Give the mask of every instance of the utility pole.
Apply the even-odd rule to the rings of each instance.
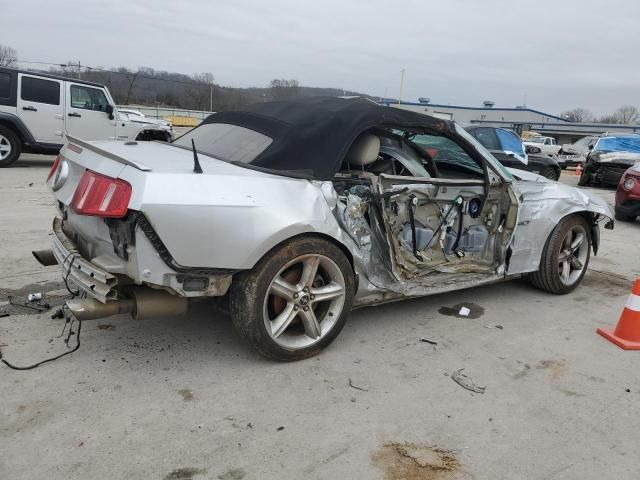
[[[210,86],[210,108],[209,112],[213,112],[213,87],[214,89],[213,82]]]
[[[405,69],[403,68],[401,69],[400,88],[398,102],[398,104],[400,104],[402,99],[404,85]]]

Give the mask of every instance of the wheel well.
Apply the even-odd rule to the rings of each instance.
[[[13,131],[20,140],[20,141],[24,143],[24,138],[22,134],[18,128],[10,121],[6,119],[0,119],[0,125],[1,125],[8,128]]]
[[[315,232],[310,232],[308,233],[302,233],[288,238],[275,245],[260,258],[257,263],[261,261],[271,253],[279,248],[284,244],[293,240],[304,238],[316,238],[324,240],[338,247],[346,256],[351,266],[354,273],[354,276],[357,281],[357,276],[355,272],[354,260],[352,255],[345,245],[339,242],[334,238],[326,234]]]
[[[590,228],[590,233],[592,244],[592,248],[594,255],[597,255],[598,250],[599,246],[599,237],[594,239],[594,230],[598,225],[596,222],[594,213],[587,211],[577,211],[569,214],[562,218],[561,221],[572,216],[579,216],[585,219]]]

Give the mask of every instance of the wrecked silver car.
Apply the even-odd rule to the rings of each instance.
[[[76,284],[85,297],[68,301],[68,309],[81,320],[128,312],[135,318],[186,312],[188,303],[212,297],[228,308],[238,332],[261,353],[277,360],[296,360],[316,354],[339,334],[352,308],[449,291],[525,276],[539,289],[560,294],[571,292],[585,275],[591,252],[597,253],[601,221],[613,228],[612,212],[604,201],[577,189],[550,182],[535,174],[507,170],[472,136],[452,122],[373,103],[365,99],[315,98],[257,104],[239,111],[217,113],[171,144],[104,141],[87,142],[70,136],[47,180],[61,213],[53,222],[53,251],[35,253],[46,264],[59,263],[65,279]]]

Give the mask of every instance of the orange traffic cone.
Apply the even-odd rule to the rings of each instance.
[[[582,165],[580,164],[578,164],[575,171],[575,175],[581,176],[582,172]]]
[[[637,279],[634,285],[618,323],[614,331],[598,328],[596,332],[625,350],[640,350],[640,279]]]

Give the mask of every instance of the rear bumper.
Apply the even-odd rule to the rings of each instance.
[[[71,239],[65,234],[62,228],[62,219],[56,216],[53,222],[52,251],[58,263],[63,269],[63,275],[66,280],[71,280],[80,290],[84,292],[90,297],[104,303],[110,300],[116,299],[117,293],[114,289],[118,282],[116,277],[83,258],[78,249]]]
[[[640,216],[640,200],[630,200],[620,204],[616,204],[615,209],[616,214],[623,216],[630,217],[635,217]]]
[[[174,268],[163,254],[170,255],[160,240],[143,231],[142,225],[138,223],[135,229],[135,238],[129,240],[134,252],[127,260],[98,251],[93,251],[79,240],[77,244],[65,231],[68,225],[63,226],[63,219],[56,216],[53,221],[52,252],[54,259],[62,268],[63,277],[71,281],[90,297],[104,303],[119,297],[119,292],[126,290],[132,285],[149,286],[182,297],[207,297],[222,296],[226,294],[232,282],[232,275],[229,271],[219,272],[212,269],[188,268],[184,267]],[[33,252],[37,259],[39,252]],[[87,245],[92,241],[90,236]]]

